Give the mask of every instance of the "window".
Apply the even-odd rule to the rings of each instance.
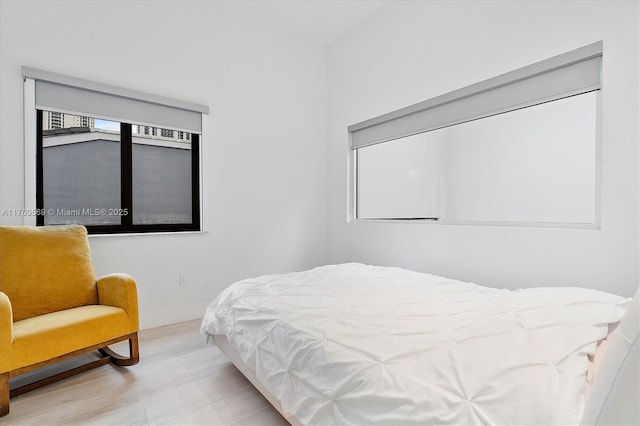
[[[121,213],[121,140],[120,123],[104,122],[110,124],[110,129],[68,126],[51,129],[38,128],[38,156],[39,160],[38,192],[41,196],[37,203],[38,210],[44,210],[48,214],[38,216],[38,225],[54,225],[78,223],[88,226],[119,226],[121,222]],[[39,115],[44,116],[52,113],[40,110]],[[71,116],[70,123],[79,117]]]
[[[200,144],[201,114],[209,111],[206,107],[139,93],[24,67],[22,72],[35,90],[36,124],[35,208],[37,225],[52,225],[78,223],[87,226],[90,233],[127,233],[197,231],[201,229],[200,176]],[[185,137],[177,139],[179,131]]]
[[[161,129],[161,136],[165,138],[173,138],[174,131],[173,130],[165,129]]]
[[[46,112],[45,118],[44,122],[46,123],[44,129],[48,130],[51,129],[57,129],[62,128],[63,116],[63,114],[54,112]]]
[[[413,106],[351,126],[351,218],[362,220],[394,220],[448,223],[487,223],[516,225],[595,226],[599,223],[598,130],[600,75],[602,44],[596,43]]]

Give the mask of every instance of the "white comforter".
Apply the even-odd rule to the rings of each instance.
[[[285,412],[293,414],[302,424],[453,424],[457,425],[480,424],[523,425],[578,424],[582,415],[588,386],[585,378],[588,362],[587,354],[594,352],[598,341],[606,336],[608,323],[619,322],[630,300],[602,292],[579,288],[536,288],[514,291],[495,289],[396,268],[384,268],[351,263],[316,268],[309,271],[249,279],[235,283],[221,293],[209,306],[202,323],[204,335],[224,335],[270,393],[279,399]]]

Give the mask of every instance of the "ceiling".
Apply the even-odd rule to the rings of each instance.
[[[310,41],[326,45],[331,44],[343,35],[357,26],[367,18],[392,1],[390,0],[234,0],[224,2],[264,21],[269,25]]]

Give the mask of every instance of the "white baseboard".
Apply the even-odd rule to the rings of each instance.
[[[150,312],[140,312],[140,330],[149,329],[191,320],[200,319],[204,316],[208,303],[199,304],[184,306],[166,310]]]

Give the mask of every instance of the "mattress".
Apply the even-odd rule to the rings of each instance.
[[[319,267],[308,271],[259,277],[240,281],[226,288],[208,307],[200,329],[205,336],[223,336],[268,393],[277,399],[284,414],[306,424],[579,424],[589,390],[586,378],[589,355],[593,355],[598,342],[606,336],[609,325],[620,321],[631,300],[607,293],[583,288],[535,288],[516,290],[496,289],[402,269],[350,263]]]

